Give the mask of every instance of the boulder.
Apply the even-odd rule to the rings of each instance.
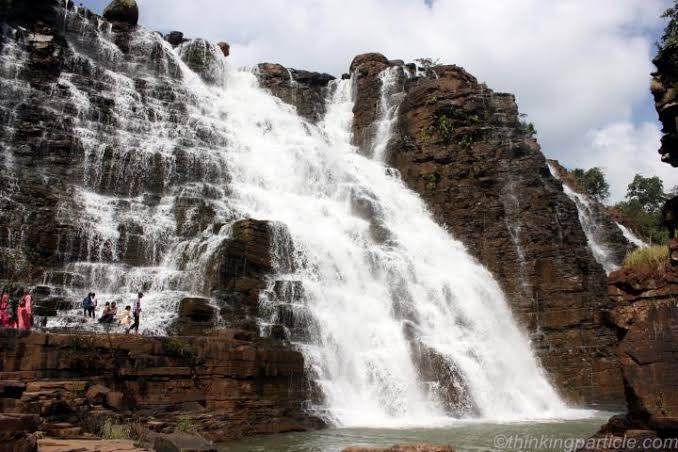
[[[111,390],[105,386],[96,384],[90,387],[86,392],[86,397],[89,403],[94,404],[101,405],[105,400],[107,396]]]
[[[204,298],[188,297],[180,301],[178,317],[171,331],[174,335],[185,336],[206,335],[216,324],[217,316],[217,312],[216,308],[210,305],[210,300]]]
[[[267,63],[258,64],[257,74],[261,86],[270,90],[272,94],[289,104],[295,106],[299,115],[313,122],[321,120],[325,112],[326,87],[335,78],[329,74],[305,71],[285,67],[279,64]]]
[[[120,23],[135,27],[138,23],[139,17],[139,10],[135,0],[114,0],[104,9],[103,14],[104,18],[114,23]]]
[[[165,35],[165,40],[170,43],[173,47],[176,47],[182,44],[187,41],[184,37],[183,33],[179,31],[171,31],[169,34]]]
[[[209,83],[217,83],[223,78],[223,71],[217,58],[217,52],[222,51],[217,49],[210,43],[203,39],[194,39],[185,42],[178,47],[178,52],[181,58],[191,70],[198,74],[202,79]]]
[[[173,433],[171,434],[160,434],[156,436],[153,447],[156,452],[185,452],[189,451],[194,452],[217,452],[216,448],[213,444],[198,436],[184,433]]]
[[[230,54],[230,46],[228,43],[224,42],[220,42],[216,44],[221,50],[224,56],[224,57],[228,57]]]

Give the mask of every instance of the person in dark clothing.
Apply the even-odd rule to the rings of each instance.
[[[139,334],[140,317],[141,311],[141,300],[144,296],[143,293],[139,292],[138,297],[134,305],[133,314],[134,322],[127,330],[128,335],[131,330],[135,330],[135,334]]]
[[[85,318],[86,317],[94,318],[94,308],[92,298],[93,293],[89,293],[85,298],[82,303]]]

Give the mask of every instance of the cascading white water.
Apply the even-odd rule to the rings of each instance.
[[[298,271],[289,275],[277,275],[275,279],[289,279],[303,283],[306,307],[317,325],[315,336],[303,349],[309,365],[323,391],[330,417],[340,425],[428,424],[444,415],[438,396],[428,391],[418,375],[410,350],[405,328],[410,327],[419,341],[437,352],[463,375],[480,416],[505,419],[567,416],[567,409],[541,371],[527,341],[516,326],[506,302],[493,276],[470,256],[461,244],[433,221],[422,201],[378,161],[360,156],[350,144],[351,81],[338,81],[324,120],[317,128],[300,119],[294,110],[258,87],[255,77],[250,73],[229,71],[224,89],[207,86],[197,76],[186,73],[187,83],[214,121],[222,121],[228,144],[222,151],[231,175],[231,206],[245,216],[285,223],[295,244]],[[389,232],[387,241],[374,240],[369,227],[376,220]],[[356,215],[353,206],[356,199],[369,202],[372,215],[369,219]]]
[[[549,170],[553,176],[563,182],[563,191],[576,205],[580,222],[590,248],[596,261],[603,267],[607,274],[619,269],[619,265],[615,263],[613,251],[598,239],[603,236],[602,227],[596,219],[590,200],[585,196],[571,189],[560,177],[558,170],[550,163],[548,163]]]
[[[353,96],[351,80],[334,82],[324,120],[317,126],[304,121],[292,108],[259,87],[254,73],[230,69],[219,52],[215,52],[224,80],[208,85],[185,65],[177,52],[155,34],[142,30],[134,33],[131,48],[152,48],[165,59],[162,77],[174,77],[175,67],[182,75],[172,82],[181,88],[172,93],[187,110],[187,120],[178,124],[168,121],[172,114],[160,104],[141,107],[133,80],[107,69],[97,74],[114,93],[118,129],[111,131],[85,114],[89,104],[65,74],[60,83],[71,91],[72,102],[78,106],[76,129],[85,150],[85,180],[73,198],[84,208],[83,236],[87,238],[87,261],[70,264],[69,270],[83,276],[102,298],[121,293],[128,298],[138,287],[147,291],[143,322],[159,333],[176,314],[177,300],[189,293],[201,294],[200,277],[211,254],[230,234],[228,223],[243,217],[284,223],[294,244],[294,273],[275,275],[272,280],[296,281],[303,286],[304,298],[297,303],[314,325],[308,341],[297,345],[304,353],[309,371],[324,393],[324,415],[339,425],[371,426],[428,425],[447,420],[442,397],[431,382],[424,381],[411,352],[415,343],[433,351],[461,376],[479,417],[505,420],[571,417],[582,413],[569,410],[545,377],[525,337],[516,325],[503,294],[490,273],[467,253],[464,246],[433,221],[422,200],[404,185],[382,161],[398,106],[388,99],[393,94],[386,88],[372,158],[361,156],[351,144]],[[148,201],[131,180],[126,193],[109,194],[113,187],[100,177],[106,150],[99,141],[103,132],[111,133],[126,157],[143,170],[151,158],[167,159],[162,194]],[[209,227],[191,237],[178,238],[172,208],[181,195],[198,199],[208,190],[219,229]],[[121,263],[110,245],[120,239],[120,225],[141,230],[144,267]],[[185,151],[205,180],[199,187],[193,183],[173,186],[177,144],[198,136]],[[122,64],[114,52],[111,65]],[[149,74],[143,83],[155,83]],[[383,79],[396,75],[388,70]]]
[[[399,107],[398,96],[394,96],[394,91],[397,87],[400,75],[406,76],[406,71],[397,65],[386,69],[379,75],[381,86],[379,110],[379,118],[376,122],[376,132],[372,144],[372,155],[375,160],[383,161],[386,156],[386,152],[391,135],[393,127],[397,118],[397,112]]]
[[[619,228],[626,239],[627,240],[634,245],[639,248],[647,248],[649,245],[641,239],[625,226],[619,223],[615,223]]]

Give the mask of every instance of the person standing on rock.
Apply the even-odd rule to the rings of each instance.
[[[10,311],[9,313],[10,305],[10,295],[8,289],[4,289],[0,298],[0,328],[8,328],[10,325]]]
[[[33,325],[33,298],[30,292],[27,288],[24,292],[24,295],[19,304],[18,311],[17,319],[18,323],[18,328],[25,330],[31,329]]]
[[[91,317],[95,318],[96,316],[96,309],[98,304],[98,300],[96,296],[96,293],[92,293],[90,299],[91,297],[92,307],[92,313]]]
[[[133,313],[134,323],[128,328],[127,333],[129,334],[131,330],[135,329],[135,334],[139,334],[140,315],[142,310],[141,309],[141,300],[145,294],[139,292],[138,297],[134,305]]]
[[[92,304],[92,293],[90,292],[83,300],[82,304],[83,310],[83,315],[86,317],[94,318],[94,312]]]

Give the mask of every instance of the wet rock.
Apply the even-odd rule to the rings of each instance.
[[[156,452],[182,452],[186,451],[199,452],[217,452],[217,450],[213,444],[197,436],[184,433],[174,433],[172,434],[161,434],[156,437],[153,447]]]
[[[353,125],[353,135],[354,143],[364,155],[369,155],[369,150],[375,135],[376,129],[375,123],[379,113],[378,107],[381,93],[382,83],[378,75],[392,65],[385,56],[378,53],[367,53],[355,57],[350,66],[350,72],[356,79],[356,96],[353,111],[354,116]]]
[[[181,44],[178,48],[178,53],[182,59],[190,69],[198,74],[208,83],[216,83],[223,80],[223,68],[220,66],[216,51],[221,52],[221,50],[217,50],[214,46],[204,39],[194,39]]]
[[[185,298],[180,301],[178,317],[170,331],[174,334],[181,336],[195,336],[206,335],[216,324],[216,308],[210,305],[210,300],[203,298]]]
[[[112,22],[125,24],[133,27],[138,24],[139,14],[139,10],[135,0],[114,0],[103,10],[103,17]]]
[[[313,122],[318,122],[323,116],[325,112],[325,101],[327,94],[327,87],[334,77],[328,74],[298,70],[271,63],[263,63],[258,65],[258,78],[262,87],[270,90],[272,94],[289,104],[295,106],[299,115]]]
[[[229,44],[225,42],[220,42],[216,44],[221,50],[224,56],[224,57],[228,57],[230,54],[230,44]]]
[[[392,138],[387,147],[387,163],[398,170],[404,183],[424,199],[438,222],[447,226],[456,238],[495,275],[505,293],[518,320],[531,334],[532,343],[544,366],[567,399],[581,403],[596,402],[615,407],[623,403],[623,392],[613,333],[600,323],[595,313],[607,305],[605,273],[593,257],[579,222],[576,207],[563,192],[561,184],[551,176],[537,142],[521,125],[518,108],[512,95],[493,92],[460,66],[436,66],[418,77],[406,78],[403,74],[395,79],[394,93],[404,92]],[[357,79],[353,129],[355,142],[365,154],[369,154],[379,113],[382,83],[379,76],[392,65],[382,54],[367,54],[356,57],[350,68]],[[378,212],[370,212],[368,203],[356,203],[355,213],[367,218],[378,216]]]
[[[176,47],[182,44],[188,40],[184,38],[184,36],[183,32],[177,31],[173,31],[171,32],[165,36],[165,40],[170,43],[173,47]]]

